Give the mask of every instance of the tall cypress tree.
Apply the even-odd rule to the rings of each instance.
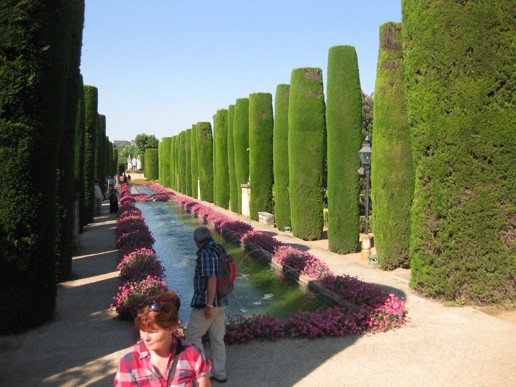
[[[271,93],[254,93],[249,95],[249,163],[251,194],[250,201],[250,218],[254,220],[259,220],[258,212],[262,211],[267,212],[272,212],[273,159],[273,120],[272,97]]]
[[[198,122],[197,127],[198,162],[198,168],[200,184],[200,195],[202,201],[213,202],[213,140],[211,128],[211,124],[208,122]]]
[[[514,77],[514,2],[510,0],[437,2],[417,0],[403,0],[403,31],[407,110],[413,138],[412,147],[416,171],[414,200],[411,212],[411,285],[428,295],[481,303],[490,303],[516,300],[516,247],[514,235],[516,192],[514,188],[516,180],[514,128],[516,113],[513,104],[515,86]]]
[[[177,140],[177,135],[172,137],[167,145],[169,149],[168,160],[169,158],[169,173],[170,185],[169,187],[177,191],[178,191],[178,186],[179,184],[177,176],[177,148],[176,144]]]
[[[185,194],[191,197],[192,195],[192,186],[191,163],[191,129],[184,130],[185,136],[185,167],[186,181]]]
[[[56,286],[55,258],[56,172],[59,150],[65,119],[68,74],[77,71],[71,61],[74,2],[68,1],[39,2],[35,1],[21,3],[13,0],[7,0],[0,3],[0,14],[2,18],[0,25],[0,62],[2,66],[0,73],[0,87],[2,91],[0,98],[0,171],[10,182],[0,187],[0,280],[2,287],[0,294],[0,334],[22,332],[47,321],[51,318],[55,308]]]
[[[323,225],[323,174],[325,155],[325,106],[323,88],[322,70],[318,68],[299,68],[292,70],[288,117],[289,128],[288,139],[289,175],[292,229],[293,235],[305,240],[315,240],[321,237]]]
[[[214,151],[215,159],[214,170],[216,173],[214,176],[214,203],[219,206],[227,209],[229,205],[229,183],[228,160],[228,142],[227,137],[228,117],[228,113],[227,109],[219,109],[213,118],[214,120]]]
[[[410,133],[406,111],[404,87],[404,69],[402,49],[402,24],[390,22],[380,26],[380,42],[374,98],[374,133],[372,150],[371,179],[375,243],[379,263],[383,270],[409,266],[410,220],[410,208],[413,196],[414,184],[414,175],[410,144]]]
[[[341,253],[347,253],[354,252],[358,244],[360,228],[359,201],[359,178],[357,171],[360,166],[359,152],[361,145],[362,116],[361,112],[362,104],[362,94],[360,84],[356,51],[353,46],[337,46],[330,48],[328,59],[327,106],[326,120],[327,124],[328,179],[327,183],[328,205],[328,239],[330,251]]]
[[[273,159],[274,181],[274,212],[276,227],[282,229],[287,226],[291,226],[290,211],[289,184],[288,140],[288,109],[290,90],[290,85],[286,84],[281,84],[276,87],[274,113],[275,111],[273,133]]]
[[[93,221],[95,212],[94,201],[95,164],[95,153],[97,137],[98,115],[98,92],[97,87],[86,85],[84,87],[85,111],[85,144],[84,175],[85,202],[86,214],[86,222],[89,223]]]
[[[158,143],[158,179],[159,183],[163,185],[163,140]]]
[[[160,184],[166,187],[172,187],[171,184],[171,149],[172,137],[162,137],[162,156],[163,176],[160,176]]]
[[[230,105],[228,108],[228,119],[227,138],[228,160],[228,167],[229,189],[229,196],[230,200],[229,209],[234,212],[238,212],[238,194],[236,176],[235,168],[234,145],[233,125],[234,117],[234,113],[235,105]]]
[[[77,114],[75,128],[75,157],[74,164],[75,188],[74,193],[78,194],[79,206],[78,214],[79,216],[78,224],[79,228],[79,232],[83,232],[83,228],[86,224],[85,189],[84,190],[85,176],[84,174],[85,170],[85,111],[84,88],[82,76],[79,74],[78,87]]]
[[[191,160],[192,194],[192,198],[198,198],[198,164],[197,141],[197,131],[195,123],[192,127],[190,132],[191,136]]]
[[[158,150],[156,149],[150,148],[145,150],[145,175],[147,179],[152,180],[156,180],[158,177]]]
[[[179,180],[180,184],[179,185],[179,191],[184,194],[186,194],[186,158],[185,137],[185,133],[183,130],[178,136],[178,160]]]
[[[75,157],[75,142],[77,111],[79,93],[82,89],[82,79],[80,75],[80,61],[84,15],[84,0],[73,1],[72,38],[70,56],[70,69],[66,89],[66,114],[64,118],[64,125],[60,146],[57,172],[56,227],[56,274],[59,282],[70,278],[74,243],[75,201],[75,171],[74,167]]]
[[[241,98],[236,100],[235,109],[233,119],[233,135],[234,153],[235,171],[238,203],[238,213],[242,213],[242,197],[241,184],[246,184],[249,180],[249,154],[248,150],[249,146],[249,98]]]

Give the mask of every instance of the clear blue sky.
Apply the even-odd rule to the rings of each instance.
[[[226,109],[239,98],[244,98],[255,92],[269,92],[274,97],[277,84],[290,84],[291,70],[301,67],[322,67],[324,81],[326,86],[328,48],[338,45],[353,45],[357,52],[362,90],[369,93],[374,91],[380,25],[387,21],[401,21],[401,0],[125,0],[86,0],[86,8],[81,70],[86,84],[96,86],[99,91],[99,113],[106,116],[109,140],[130,140],[140,133],[153,134],[159,139],[177,134],[200,121],[213,122],[213,116],[218,109]]]

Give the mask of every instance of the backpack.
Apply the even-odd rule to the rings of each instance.
[[[224,250],[221,253],[219,250],[212,247],[206,246],[209,249],[213,251],[217,254],[218,258],[217,286],[217,295],[221,297],[227,297],[234,289],[234,284],[236,277],[236,266],[233,257]]]

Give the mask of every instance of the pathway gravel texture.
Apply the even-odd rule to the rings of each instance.
[[[409,313],[409,321],[405,327],[382,334],[311,340],[304,339],[257,342],[227,347],[228,386],[505,386],[516,386],[516,324],[481,312],[473,307],[446,307],[439,303],[420,296],[408,288],[409,270],[386,272],[370,267],[360,259],[360,254],[338,255],[325,250],[323,241],[309,243],[257,222],[250,222],[255,229],[269,232],[282,242],[287,242],[306,250],[326,262],[334,273],[354,275],[364,281],[377,284],[405,296]],[[78,254],[73,259],[74,280],[59,284],[57,306],[54,320],[23,335],[0,337],[0,385],[12,387],[21,386],[111,386],[119,357],[136,339],[131,323],[118,321],[108,307],[121,283],[116,270],[117,254],[115,248],[115,219],[105,202],[100,216],[80,234]],[[219,211],[236,216],[217,207]]]

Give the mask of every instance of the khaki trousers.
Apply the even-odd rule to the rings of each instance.
[[[225,368],[226,360],[226,352],[224,338],[226,330],[225,323],[225,307],[213,307],[213,313],[214,317],[210,319],[206,319],[204,315],[204,309],[192,309],[185,333],[186,339],[197,345],[200,349],[204,351],[202,343],[202,337],[209,331],[210,344],[212,351],[212,367],[213,365],[212,376],[222,379],[227,377]]]

